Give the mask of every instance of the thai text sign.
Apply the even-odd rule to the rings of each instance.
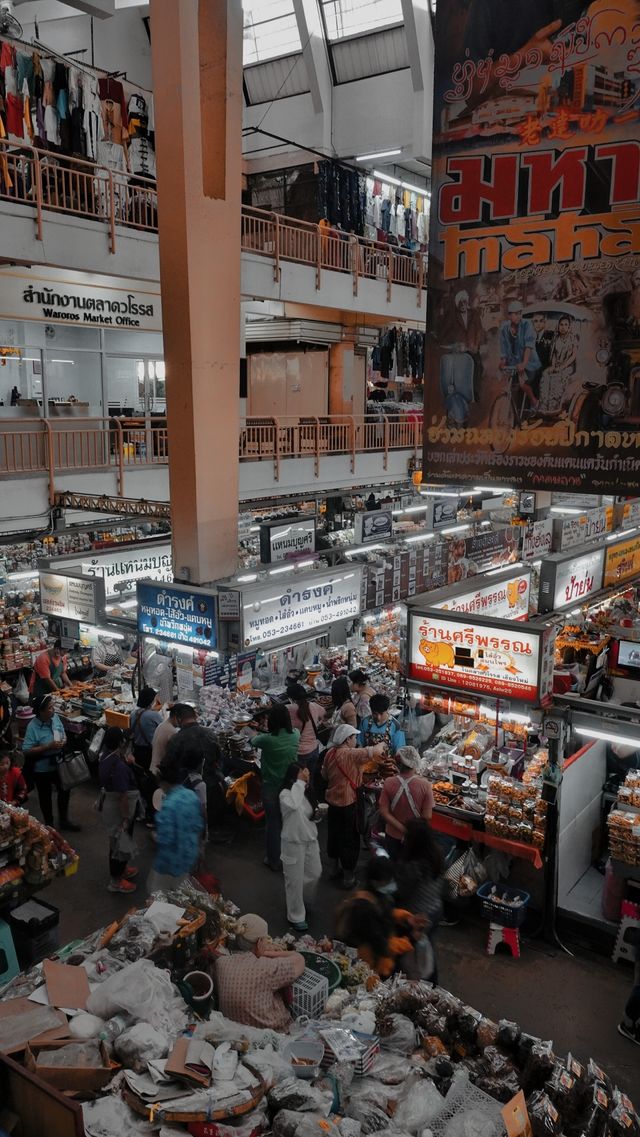
[[[522,560],[526,562],[541,559],[551,551],[553,530],[553,521],[549,519],[531,523],[525,528],[523,533]]]
[[[429,274],[429,349],[426,365],[423,467],[432,482],[496,481],[514,488],[627,493],[640,489],[639,432],[632,410],[640,377],[637,357],[640,340],[640,121],[637,110],[640,93],[640,21],[633,1],[448,0],[438,5],[436,19],[433,172]]]
[[[603,506],[579,516],[572,517],[554,522],[554,547],[561,551],[582,545],[601,538],[611,531],[613,524],[613,508],[609,506]]]
[[[483,615],[495,618],[524,621],[528,619],[530,585],[530,569],[509,579],[480,584],[476,588],[451,597],[446,600],[433,603],[433,607],[440,610],[463,612],[472,615]]]
[[[72,619],[94,625],[99,618],[104,602],[104,588],[101,583],[95,580],[87,580],[80,577],[49,573],[41,571],[39,575],[40,579],[41,607],[43,614]]]
[[[87,576],[102,576],[105,581],[106,593],[110,596],[127,590],[127,584],[140,579],[148,578],[169,582],[173,581],[173,567],[170,541],[156,545],[150,545],[143,550],[137,549],[124,549],[94,556],[82,562],[82,571]]]
[[[583,602],[602,587],[605,552],[604,547],[581,555],[563,558],[559,556],[553,556],[543,561],[540,575],[539,608],[541,612],[548,612],[562,609]]]
[[[260,527],[260,558],[263,563],[276,563],[307,552],[314,552],[316,535],[316,518],[294,518],[284,523],[265,522]]]
[[[137,620],[138,633],[195,647],[212,650],[216,649],[216,600],[212,594],[176,585],[165,586],[147,580],[138,582],[136,587],[138,607]]]
[[[635,537],[614,545],[607,549],[604,576],[604,587],[617,584],[640,574],[640,537]]]
[[[541,633],[526,632],[520,623],[516,629],[501,622],[483,624],[441,617],[437,612],[419,614],[410,610],[408,678],[469,691],[484,692],[491,695],[513,697],[529,702],[537,702],[539,695],[538,681],[540,660]]]
[[[357,616],[361,608],[361,567],[346,566],[330,576],[320,575],[308,576],[286,582],[272,582],[257,589],[246,590],[243,594],[243,641],[245,647],[263,644],[294,635],[302,635],[311,630]]]

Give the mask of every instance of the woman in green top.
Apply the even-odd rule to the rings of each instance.
[[[251,741],[252,746],[261,751],[262,794],[266,824],[266,856],[263,862],[273,871],[281,871],[280,849],[282,820],[280,811],[279,796],[285,775],[290,765],[296,761],[300,736],[299,731],[293,729],[287,707],[281,703],[275,703],[269,710],[267,722],[268,733],[257,734]]]

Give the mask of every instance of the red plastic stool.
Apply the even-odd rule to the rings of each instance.
[[[520,940],[518,928],[507,928],[495,923],[490,923],[487,947],[487,954],[494,955],[498,945],[502,943],[507,944],[513,958],[520,959]]]

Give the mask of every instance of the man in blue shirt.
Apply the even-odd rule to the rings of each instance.
[[[54,708],[53,697],[50,693],[34,697],[32,704],[35,713],[28,725],[23,744],[23,753],[25,760],[25,777],[28,785],[35,784],[44,823],[53,827],[53,815],[52,792],[56,789],[60,831],[79,832],[81,827],[70,822],[68,816],[70,790],[63,790],[58,771],[58,759],[66,744],[66,734],[62,723]]]
[[[388,754],[395,755],[399,748],[406,745],[405,734],[389,714],[390,701],[388,697],[382,694],[377,693],[370,697],[371,715],[362,720],[359,735],[359,743],[361,747],[374,746],[381,743],[386,745]]]
[[[532,407],[537,409],[539,401],[534,392],[532,384],[541,365],[536,348],[536,332],[532,321],[523,317],[523,305],[518,301],[512,301],[508,307],[508,318],[501,323],[499,337],[501,369],[517,370],[520,387],[525,391]]]

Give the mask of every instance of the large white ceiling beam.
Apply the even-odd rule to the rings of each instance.
[[[412,83],[414,93],[412,145],[414,158],[427,164],[431,163],[434,62],[434,48],[428,0],[402,0],[403,15]]]
[[[26,0],[22,2],[16,0],[17,17],[21,23],[29,23],[35,18],[40,22],[73,16],[79,13],[95,17],[99,19],[107,19],[115,14],[115,0],[64,0],[64,2],[49,3],[45,0]]]
[[[293,0],[307,74],[315,113],[323,117],[322,135],[323,143],[322,149],[331,152],[333,86],[328,51],[323,22],[318,0]]]

